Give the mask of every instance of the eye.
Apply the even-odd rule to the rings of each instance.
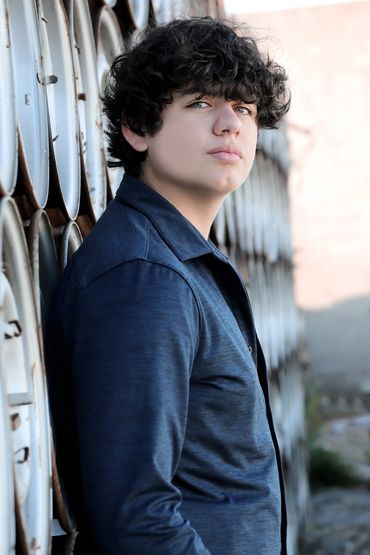
[[[209,106],[210,104],[207,102],[200,100],[196,101],[195,101],[187,105],[189,106],[186,107],[193,108],[204,108]]]
[[[240,105],[239,106],[235,106],[234,109],[243,115],[256,115],[255,109],[251,108],[250,106]]]

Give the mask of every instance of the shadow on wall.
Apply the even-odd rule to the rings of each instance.
[[[322,390],[332,395],[349,394],[364,394],[370,398],[370,291],[368,295],[351,298],[323,309],[317,310],[302,310],[306,331],[307,342],[310,360],[310,372],[312,376],[319,378]]]

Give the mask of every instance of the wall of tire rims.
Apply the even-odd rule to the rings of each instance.
[[[0,246],[2,254],[2,271],[0,275],[0,481],[0,555],[22,554],[27,555],[72,554],[76,533],[72,508],[68,506],[56,466],[48,403],[43,356],[43,327],[51,296],[62,270],[102,213],[118,187],[122,172],[106,169],[103,133],[105,122],[101,112],[99,94],[107,71],[115,56],[130,45],[147,25],[165,22],[179,15],[222,15],[222,1],[113,0],[0,0]],[[300,327],[294,301],[287,182],[288,167],[287,148],[283,131],[261,133],[260,146],[252,173],[242,188],[229,198],[217,218],[212,231],[218,244],[238,265],[250,290],[257,326],[268,362],[273,410],[284,459],[290,520],[289,531],[290,555],[297,553],[297,538],[304,518],[307,498],[304,452],[304,421],[302,376],[296,354],[300,338]]]

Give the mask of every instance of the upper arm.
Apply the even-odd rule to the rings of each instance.
[[[124,535],[124,522],[129,526],[139,526],[150,514],[151,526],[159,534],[182,529],[185,523],[177,509],[181,499],[178,492],[171,482],[181,454],[186,427],[190,376],[198,342],[199,324],[198,307],[191,289],[182,276],[167,267],[144,261],[137,261],[117,267],[80,291],[71,322],[72,328],[70,346],[70,375],[78,432],[85,500],[95,528],[119,527]]]

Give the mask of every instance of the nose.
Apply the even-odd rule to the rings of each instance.
[[[241,127],[241,121],[231,105],[225,102],[219,109],[216,114],[216,118],[214,122],[213,129],[214,134],[218,135],[222,135],[226,133],[234,134],[239,132]]]

